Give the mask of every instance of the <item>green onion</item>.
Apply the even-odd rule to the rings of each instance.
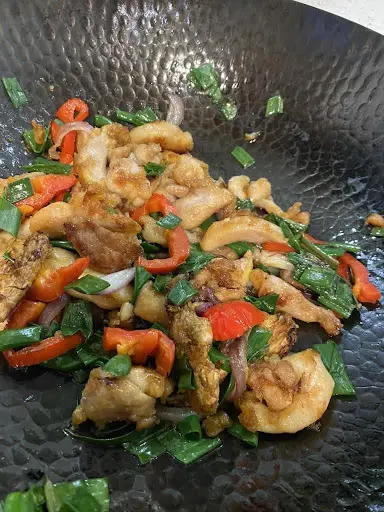
[[[200,228],[204,231],[208,230],[209,227],[217,220],[215,215],[212,215],[200,225]]]
[[[62,355],[56,357],[39,365],[41,366],[61,372],[66,373],[72,373],[79,370],[83,368],[83,364],[81,360],[77,356],[76,351],[70,351]]]
[[[156,321],[153,325],[152,323],[151,329],[154,329],[162,331],[164,334],[169,335],[169,333],[167,329],[164,326],[157,322]]]
[[[15,203],[22,200],[34,195],[34,191],[31,182],[29,178],[24,178],[16,181],[10,182],[7,187],[7,195],[6,199],[11,203]]]
[[[109,207],[111,206],[106,206],[105,209],[108,213],[112,215],[116,215],[119,214],[119,210],[115,208]]]
[[[215,367],[223,370],[228,373],[231,371],[230,362],[229,357],[222,352],[218,346],[213,345],[210,349],[208,354],[210,359],[215,366]]]
[[[247,342],[246,355],[247,361],[251,361],[264,357],[268,351],[269,346],[268,342],[272,336],[272,332],[268,330],[258,326],[254,326],[250,332]]]
[[[145,464],[165,453],[166,453],[166,448],[155,438],[151,438],[138,445],[133,444],[128,442],[123,444],[124,449],[130,453],[138,457],[141,464]]]
[[[356,253],[361,251],[361,247],[358,246],[354,244],[352,244],[341,242],[336,242],[330,241],[332,242],[327,242],[327,246],[337,248],[343,249],[345,250],[343,251]]]
[[[28,100],[19,83],[16,77],[11,78],[2,78],[2,81],[8,95],[15,108],[18,108],[26,104]]]
[[[374,227],[371,232],[372,236],[379,237],[384,237],[384,228],[382,227]]]
[[[245,169],[254,164],[255,162],[254,158],[245,150],[241,147],[240,146],[236,146],[233,150],[231,154],[240,164]]]
[[[206,95],[211,99],[213,104],[218,105],[222,100],[222,93],[220,89],[220,84],[219,83],[215,84],[214,84],[205,91]]]
[[[92,275],[87,275],[75,281],[66,286],[65,285],[65,290],[73,289],[79,292],[89,295],[93,295],[98,293],[103,290],[104,290],[110,286],[110,283],[100,278],[96,277]]]
[[[248,295],[243,298],[252,304],[259,309],[270,314],[274,314],[276,310],[276,306],[278,301],[279,295],[277,294],[270,294],[258,298],[253,296]]]
[[[108,481],[104,478],[97,478],[99,479],[79,480],[68,483],[67,482],[54,484],[47,480],[44,486],[44,490],[46,501],[47,511],[52,512],[109,512],[110,508],[109,499]]]
[[[236,200],[236,205],[235,209],[238,210],[244,210],[248,209],[251,210],[255,207],[250,199],[242,200],[238,198]]]
[[[248,251],[253,251],[255,247],[255,244],[253,243],[238,241],[240,242],[236,242],[228,244],[228,247],[235,251],[239,257],[242,257]]]
[[[232,424],[232,426],[227,429],[228,433],[244,442],[249,445],[256,447],[258,446],[258,432],[253,433],[248,430],[242,425],[241,425],[238,420]]]
[[[349,378],[343,361],[338,349],[336,343],[329,339],[326,343],[320,344],[314,344],[312,348],[316,350],[321,356],[323,362],[328,371],[331,375],[335,383],[335,386],[333,392],[333,396],[338,395],[356,395],[355,390]]]
[[[21,166],[21,169],[27,172],[41,172],[46,174],[69,175],[72,166],[68,164],[63,164],[59,162],[51,160],[46,159],[42,157],[37,157],[33,163],[25,166]]]
[[[19,491],[11,493],[7,495],[4,502],[0,502],[0,512],[43,512],[42,506],[46,503],[44,492],[42,487],[32,486],[25,492],[21,492]]]
[[[288,238],[302,233],[306,231],[307,227],[305,224],[299,223],[290,219],[283,218],[275,214],[268,214],[265,219],[281,227],[285,236]]]
[[[168,292],[167,297],[170,302],[176,306],[180,306],[186,303],[190,299],[195,296],[198,292],[187,280],[183,279],[178,281],[172,289]]]
[[[263,264],[259,263],[256,266],[256,268],[260,268],[262,270],[267,273],[270,273],[270,271],[268,267]]]
[[[118,120],[137,126],[139,126],[158,120],[158,118],[154,112],[150,107],[146,107],[142,110],[139,110],[134,113],[129,113],[125,111],[118,109],[116,111],[116,115]]]
[[[141,290],[146,283],[152,279],[152,275],[143,267],[137,266],[135,270],[134,287],[132,302],[134,304]]]
[[[200,420],[196,413],[185,418],[178,423],[177,428],[180,433],[186,438],[190,440],[200,440],[202,437],[202,433],[201,429]]]
[[[12,263],[14,263],[15,260],[12,258],[9,252],[10,251],[5,251],[7,252],[3,253],[3,258]]]
[[[219,76],[211,64],[204,64],[199,67],[191,69],[187,76],[188,80],[193,83],[195,87],[203,91],[205,91],[213,86],[218,86],[220,82]]]
[[[19,348],[27,346],[40,341],[41,330],[41,326],[34,326],[30,327],[26,327],[21,329],[8,329],[0,332],[0,352],[13,348]]]
[[[1,229],[11,234],[12,236],[17,237],[19,230],[21,222],[22,215],[19,209],[10,202],[5,199],[4,197],[0,197],[0,229]]]
[[[59,330],[60,326],[60,324],[55,320],[53,320],[49,326],[45,328],[45,327],[42,328],[41,337],[40,339],[43,340],[51,337]]]
[[[144,252],[146,255],[156,253],[154,254],[161,252],[162,248],[161,246],[147,242],[147,241],[142,239],[141,242],[141,247],[143,248]]]
[[[157,225],[165,229],[169,229],[171,230],[177,227],[182,221],[182,219],[176,215],[172,213],[170,213],[156,222]]]
[[[188,361],[186,357],[176,358],[175,367],[174,365],[176,375],[178,382],[178,391],[188,390],[192,390],[196,389],[193,372],[189,366]]]
[[[232,373],[231,373],[226,376],[224,380],[220,386],[219,402],[219,406],[221,406],[226,402],[229,397],[235,386],[235,381]]]
[[[234,119],[236,117],[238,109],[236,104],[234,101],[229,99],[230,100],[226,100],[220,105],[220,110],[223,115],[225,119],[229,121]]]
[[[100,431],[98,437],[82,434],[77,431],[68,428],[64,429],[64,433],[68,436],[72,438],[77,439],[84,442],[89,444],[100,445],[109,447],[114,446],[119,446],[128,441],[134,432],[137,432],[127,425],[126,425],[119,431],[123,431],[120,435],[107,437],[103,437]],[[152,430],[150,429],[144,429],[147,430]]]
[[[90,337],[93,331],[93,321],[90,303],[83,301],[79,301],[70,303],[66,306],[61,323],[61,331],[64,336],[69,336],[81,332],[87,340]]]
[[[154,213],[150,213],[149,216],[157,221],[158,220],[162,217],[161,216],[160,212],[152,212]]]
[[[300,283],[316,292],[316,293],[320,294],[324,291],[330,289],[334,281],[335,273],[332,269],[314,265],[310,267],[305,269],[300,276],[299,281]]]
[[[340,247],[335,247],[328,245],[318,244],[314,244],[318,247],[325,253],[330,256],[335,257],[339,257],[346,253],[346,250]]]
[[[86,367],[95,367],[102,366],[108,362],[113,356],[103,348],[102,342],[103,334],[101,331],[96,331],[90,338],[89,340],[83,343],[76,348],[76,352],[78,357]]]
[[[124,354],[118,354],[109,360],[105,365],[103,369],[104,371],[109,373],[116,377],[122,377],[128,375],[131,369],[132,365],[131,356]]]
[[[71,197],[71,196],[70,192],[65,192],[64,197],[63,195],[63,200],[61,201],[68,203]]]
[[[184,464],[190,464],[221,445],[221,441],[219,437],[211,438],[202,438],[199,440],[189,440],[173,429],[166,431],[163,435],[158,437],[159,441],[170,454],[172,456]]]
[[[355,301],[354,303],[353,299],[348,303],[344,303],[337,298],[339,297],[334,297],[324,291],[317,299],[318,302],[329,309],[336,312],[344,318],[349,318],[356,306]],[[344,284],[348,287],[349,289],[348,285]]]
[[[48,127],[44,127],[44,138],[42,143],[38,143],[35,138],[35,133],[33,129],[24,131],[23,134],[23,138],[27,146],[33,153],[37,154],[41,154],[45,152],[48,148],[49,135],[49,131]]]
[[[170,283],[172,279],[172,275],[167,274],[163,275],[159,274],[156,277],[153,285],[155,290],[160,293],[167,293]]]
[[[113,121],[107,117],[101,114],[96,114],[94,118],[94,125],[99,128],[104,126],[109,125],[113,123]]]
[[[276,95],[278,96],[270,97],[267,102],[265,117],[279,113],[283,113],[283,109],[284,105],[283,99],[280,95]]]
[[[62,248],[67,250],[76,251],[76,250],[72,243],[66,240],[51,240],[50,242],[53,247],[55,247]]]
[[[185,263],[179,267],[180,272],[184,273],[188,272],[192,272],[195,274],[200,270],[206,266],[209,262],[215,258],[213,254],[206,252],[202,251],[199,244],[195,244],[191,246],[190,253]]]
[[[339,262],[334,258],[330,256],[324,252],[317,246],[308,240],[303,236],[302,235],[300,241],[302,246],[309,252],[314,255],[321,260],[328,264],[331,268],[336,269],[338,268]]]
[[[161,175],[164,171],[166,167],[166,165],[162,165],[151,162],[148,162],[144,167],[147,176],[149,176],[156,177]]]

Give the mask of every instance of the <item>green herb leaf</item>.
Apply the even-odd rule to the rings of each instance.
[[[7,252],[3,253],[3,258],[12,263],[14,263],[15,260],[11,257],[9,251],[5,251]]]
[[[107,372],[111,373],[114,377],[122,377],[128,375],[131,369],[132,365],[131,356],[124,354],[118,354],[109,360],[105,365],[103,369]]]
[[[219,402],[219,406],[221,406],[226,402],[229,397],[235,386],[235,381],[232,372],[226,376],[224,380],[221,384],[220,387]]]
[[[318,244],[314,244],[318,247],[325,253],[330,256],[335,257],[339,257],[346,253],[346,250],[340,247],[335,247],[328,245]]]
[[[254,208],[254,206],[251,200],[250,199],[242,200],[238,198],[236,200],[236,205],[235,209],[238,210],[247,210],[245,209],[253,210]]]
[[[72,243],[66,240],[51,240],[50,242],[53,248],[54,247],[62,248],[64,249],[77,252],[76,251],[76,250]]]
[[[155,438],[151,438],[138,445],[127,442],[123,444],[124,450],[129,452],[138,457],[141,464],[145,464],[155,459],[166,452],[165,447]]]
[[[212,215],[200,225],[200,228],[204,231],[208,230],[209,227],[217,220],[215,215]]]
[[[177,428],[180,433],[187,439],[192,440],[200,440],[202,437],[202,433],[201,429],[200,420],[196,413],[185,418],[178,423]]]
[[[238,241],[240,242],[236,242],[228,244],[228,247],[235,251],[236,252],[238,256],[242,257],[248,250],[253,251],[255,247],[255,243],[244,242]]]
[[[0,503],[0,512],[44,512],[42,507],[45,503],[45,497],[42,487],[32,486],[28,491],[24,492],[15,492],[8,494],[5,500],[4,504]]]
[[[113,121],[107,117],[101,114],[96,114],[94,118],[94,125],[99,128],[104,126],[109,125],[113,123]]]
[[[175,285],[169,292],[167,296],[168,300],[173,304],[179,306],[185,304],[188,300],[197,295],[198,292],[187,280],[183,279],[178,281]]]
[[[216,257],[212,254],[201,250],[199,243],[191,246],[190,253],[185,263],[179,267],[180,273],[192,272],[195,274],[200,270],[206,266],[209,262]]]
[[[272,332],[268,330],[258,326],[254,326],[250,332],[247,343],[246,355],[247,361],[252,361],[264,357],[268,351],[269,346],[268,342],[272,336]]]
[[[144,167],[147,176],[149,176],[156,177],[161,175],[164,171],[166,167],[166,165],[162,165],[151,162],[148,162]]]
[[[223,115],[226,120],[232,120],[236,117],[238,109],[236,103],[232,100],[228,99],[230,100],[226,100],[221,104],[220,109]]]
[[[293,236],[298,235],[306,231],[307,227],[305,224],[299,223],[291,220],[291,219],[283,218],[275,214],[268,214],[265,219],[281,227],[285,236],[288,238]]]
[[[248,295],[243,298],[248,302],[249,302],[262,311],[266,312],[270,314],[274,314],[276,310],[276,306],[278,301],[279,295],[277,294],[270,294],[260,297],[256,297]]]
[[[51,481],[47,480],[44,487],[47,508],[49,512],[109,512],[109,492],[107,479],[103,478],[97,478],[99,479],[79,480],[68,483],[61,483],[53,484]]]
[[[245,169],[254,164],[255,162],[254,158],[245,150],[241,147],[240,146],[236,146],[231,153],[234,158],[239,162],[241,166]]]
[[[159,274],[156,277],[153,285],[155,290],[160,293],[167,293],[170,283],[172,279],[172,275],[167,274],[163,275]]]
[[[20,329],[10,329],[4,330],[0,332],[0,352],[13,348],[21,348],[35,343],[40,341],[41,330],[41,326],[33,326],[31,327],[27,327]]]
[[[249,445],[256,447],[258,446],[258,432],[253,433],[248,430],[242,425],[241,425],[238,420],[232,424],[232,426],[227,429],[228,433],[244,442]]]
[[[77,356],[76,351],[71,351],[66,353],[55,358],[40,364],[41,366],[65,373],[72,373],[79,370],[79,369],[83,368],[83,364],[81,360]]]
[[[111,352],[108,352],[104,349],[102,344],[103,332],[95,331],[88,341],[79,345],[76,349],[76,352],[78,357],[86,367],[95,367],[102,366],[108,362],[113,356]]]
[[[64,336],[69,336],[81,332],[87,340],[91,336],[93,329],[93,321],[90,303],[82,300],[74,302],[68,304],[65,309],[61,324],[61,331]]]
[[[160,212],[152,212],[154,213],[149,213],[149,216],[157,221],[158,220],[162,217],[161,216]]]
[[[384,237],[384,228],[382,227],[374,227],[371,232],[371,235],[377,237]]]
[[[156,244],[154,244],[150,243],[143,239],[141,241],[141,245],[146,255],[159,253],[160,252],[162,251],[162,247]]]
[[[182,219],[176,215],[172,213],[171,213],[163,217],[156,222],[157,225],[165,229],[169,229],[171,230],[177,227],[182,221]]]
[[[2,81],[8,95],[15,108],[18,108],[26,104],[28,100],[20,85],[16,77],[11,78],[2,78]]]
[[[301,236],[300,242],[303,247],[304,248],[309,252],[321,260],[328,264],[331,268],[336,269],[337,269],[339,263],[336,259],[322,251],[319,246],[317,246],[308,240],[303,236]]]
[[[336,343],[329,339],[326,343],[320,344],[315,344],[312,348],[316,350],[321,356],[323,363],[334,380],[335,384],[333,392],[333,396],[338,395],[356,395],[355,390],[349,378],[343,361],[338,349]]]
[[[27,172],[41,172],[46,174],[69,175],[71,170],[71,165],[67,164],[63,164],[59,162],[51,160],[46,159],[42,157],[37,157],[33,163],[25,166],[21,166],[21,169]]]
[[[87,275],[75,281],[66,286],[65,285],[65,290],[72,289],[88,295],[93,295],[98,293],[103,290],[104,290],[110,286],[109,282],[106,281],[100,278],[96,277],[92,275]]]
[[[169,333],[167,329],[164,326],[157,322],[156,321],[153,325],[152,323],[151,329],[154,329],[162,331],[164,334],[169,335]]]
[[[175,372],[176,376],[176,380],[178,381],[178,391],[188,390],[192,390],[196,389],[193,372],[189,365],[188,361],[186,357],[180,357],[182,358],[177,358],[174,367]]]
[[[220,85],[219,83],[215,83],[205,91],[206,95],[211,99],[213,104],[217,105],[218,104],[222,101],[222,93],[220,89]]]
[[[361,247],[357,246],[358,245],[348,243],[340,242],[334,241],[336,242],[330,241],[332,242],[327,242],[327,246],[337,248],[344,249],[344,251],[349,252],[357,253],[361,251]]]
[[[230,362],[229,357],[223,353],[217,345],[213,345],[209,351],[209,355],[210,359],[215,366],[215,367],[223,370],[228,373],[231,371]]]
[[[197,88],[200,90],[205,91],[211,87],[215,87],[217,88],[220,83],[219,75],[214,69],[212,65],[207,63],[200,66],[196,68],[191,69],[187,76],[188,80]]]
[[[22,200],[34,195],[34,191],[31,182],[29,178],[25,178],[12,182],[10,182],[7,187],[7,195],[6,199],[11,203],[15,203]]]
[[[42,330],[40,340],[43,340],[51,337],[59,330],[60,326],[60,324],[55,320],[53,320],[51,324],[46,328],[43,327]]]
[[[139,126],[158,120],[158,118],[154,112],[150,107],[146,107],[142,110],[139,110],[134,113],[129,113],[125,111],[118,109],[116,111],[116,115],[118,120],[137,126]]]
[[[44,137],[42,143],[38,143],[35,138],[35,134],[33,129],[24,131],[23,134],[23,138],[29,150],[36,154],[41,154],[47,151],[48,147],[49,135],[49,131],[48,127],[44,127]]]
[[[134,287],[132,302],[134,304],[141,290],[146,283],[152,279],[152,275],[143,267],[137,266],[135,270]]]
[[[1,229],[11,234],[12,236],[17,237],[19,230],[21,222],[22,215],[19,209],[14,205],[3,197],[0,197],[0,229]]]
[[[268,116],[280,113],[279,114],[283,113],[284,103],[283,99],[280,95],[276,95],[278,96],[270,97],[267,102],[265,117],[270,117]]]

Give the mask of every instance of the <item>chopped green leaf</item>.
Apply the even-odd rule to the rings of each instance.
[[[96,294],[103,290],[104,290],[110,286],[109,282],[89,274],[83,277],[82,277],[66,286],[65,285],[65,290],[72,289],[85,294],[90,295]]]
[[[166,431],[162,436],[158,436],[158,440],[174,458],[185,464],[189,464],[195,461],[204,455],[210,452],[221,445],[221,441],[219,437],[211,438],[202,438],[199,440],[189,440],[173,429]]]
[[[177,426],[178,431],[186,438],[190,440],[198,440],[202,438],[202,433],[201,429],[200,420],[196,414],[192,414],[179,422]]]
[[[160,252],[162,251],[162,247],[156,244],[154,244],[150,243],[143,239],[141,239],[141,245],[146,255],[159,253]]]
[[[80,301],[72,302],[67,305],[64,312],[61,324],[61,331],[64,336],[69,336],[81,332],[87,340],[90,337],[93,331],[93,321],[90,303],[82,300]]]
[[[230,362],[229,357],[222,352],[218,346],[213,345],[210,349],[208,354],[209,354],[210,359],[215,366],[215,367],[223,370],[228,373],[231,371]]]
[[[50,242],[53,247],[56,247],[68,250],[75,251],[77,251],[76,250],[72,243],[66,240],[51,240]]]
[[[236,200],[236,205],[235,209],[238,210],[244,210],[248,209],[251,210],[255,207],[250,199],[242,200],[238,198]]]
[[[212,100],[212,103],[216,105],[220,103],[222,99],[222,93],[220,89],[220,85],[219,83],[215,83],[205,91],[206,95]]]
[[[235,386],[235,381],[232,372],[226,376],[224,380],[221,384],[220,387],[219,402],[219,406],[221,406],[226,402],[233,390]]]
[[[164,326],[157,322],[156,321],[153,325],[152,323],[151,329],[154,329],[162,331],[164,334],[169,335],[169,333],[167,329]]]
[[[101,127],[112,124],[113,122],[112,120],[105,116],[101,114],[96,114],[94,118],[94,125],[97,127]]]
[[[131,356],[124,354],[118,354],[109,360],[105,365],[103,369],[107,372],[111,373],[114,377],[120,377],[128,375],[131,369],[132,365]]]
[[[21,169],[27,172],[41,172],[46,174],[69,175],[72,166],[68,164],[63,164],[59,162],[51,160],[41,157],[37,157],[33,163],[25,166],[21,166]]]
[[[23,138],[29,150],[36,154],[41,154],[48,150],[48,143],[50,146],[49,133],[49,128],[44,126],[44,135],[43,142],[39,143],[35,140],[35,133],[33,129],[24,131],[23,134]]]
[[[191,69],[187,76],[188,80],[197,88],[203,91],[205,91],[211,87],[215,86],[216,88],[220,83],[219,75],[214,69],[212,65],[207,63],[200,66],[196,68]]]
[[[191,246],[190,253],[185,263],[179,267],[181,273],[189,272],[193,272],[195,274],[200,270],[206,266],[209,262],[216,257],[212,254],[201,250],[199,243]]]
[[[224,101],[223,102],[220,107],[220,109],[223,115],[226,120],[232,120],[236,117],[238,109],[236,103],[232,100],[229,99]]]
[[[136,303],[135,302],[141,290],[146,283],[152,279],[152,275],[143,267],[137,266],[135,270],[134,287],[133,295],[132,299],[132,303]]]
[[[79,369],[83,368],[83,364],[81,360],[77,357],[76,351],[70,351],[60,356],[58,356],[39,365],[41,366],[65,373],[72,373],[79,370]]]
[[[253,243],[238,241],[240,242],[236,242],[228,244],[228,248],[229,247],[236,252],[239,257],[242,257],[248,251],[253,251],[255,247],[255,244]]]
[[[18,108],[26,104],[28,100],[19,83],[16,77],[11,78],[2,78],[2,81],[8,95],[15,108]]]
[[[322,251],[320,247],[315,245],[302,235],[300,241],[303,248],[315,256],[329,265],[332,269],[337,269],[339,264],[338,260],[329,255]]]
[[[175,285],[168,293],[167,297],[170,302],[175,305],[180,306],[186,303],[190,299],[195,296],[199,292],[186,280],[181,278]]]
[[[93,367],[102,366],[108,362],[113,356],[110,352],[105,351],[103,347],[102,342],[103,333],[100,331],[95,331],[88,341],[79,345],[76,349],[76,352],[78,357],[86,367]]]
[[[3,197],[0,197],[0,229],[1,229],[11,234],[12,236],[17,237],[19,230],[21,222],[22,215],[19,209],[14,205]]]
[[[338,349],[336,343],[329,339],[326,343],[320,344],[315,344],[312,348],[316,350],[321,356],[323,363],[334,380],[335,384],[333,395],[356,395],[355,390],[349,378],[343,361]]]
[[[42,507],[45,503],[45,497],[42,487],[33,486],[25,492],[15,492],[8,494],[5,500],[4,504],[0,503],[0,512],[43,512],[44,509]]]
[[[129,113],[125,111],[118,109],[116,110],[116,114],[118,121],[122,121],[136,126],[140,126],[157,120],[158,118],[154,112],[150,107],[146,107],[142,110],[139,110],[134,113]]]
[[[382,227],[374,227],[371,232],[372,236],[379,237],[384,237],[384,228]]]
[[[55,320],[53,320],[49,326],[45,328],[44,326],[42,329],[41,335],[40,339],[43,340],[51,337],[59,330],[60,326],[60,324]]]
[[[10,251],[5,251],[7,252],[3,253],[3,258],[12,263],[14,263],[15,260],[12,258],[9,252]]]
[[[306,231],[307,227],[305,224],[299,223],[290,219],[283,218],[275,214],[268,214],[265,219],[281,227],[285,236],[288,238],[293,236],[298,235]]]
[[[343,251],[356,253],[361,251],[361,247],[357,246],[358,245],[348,243],[340,242],[334,241],[336,242],[331,241],[327,242],[327,246],[337,248],[343,249],[345,250]]]
[[[144,167],[145,170],[148,177],[149,176],[156,177],[161,175],[164,171],[166,167],[166,165],[162,165],[151,162],[148,162]]]
[[[318,244],[314,244],[318,247],[325,253],[330,256],[335,257],[339,257],[343,255],[347,251],[341,247],[335,247],[328,245]]]
[[[258,326],[254,326],[250,332],[249,337],[248,335],[246,354],[247,361],[252,361],[264,357],[268,351],[269,346],[268,343],[272,335],[272,332],[268,330]]]
[[[274,314],[275,312],[279,296],[278,294],[270,294],[260,297],[256,297],[248,295],[244,297],[247,302],[249,302],[262,311],[264,311],[270,314]]]
[[[241,425],[238,420],[232,424],[232,426],[227,429],[228,433],[244,442],[249,445],[256,447],[258,446],[258,432],[253,433],[248,430],[242,425]]]
[[[41,329],[43,328],[40,326],[34,326],[30,327],[26,327],[21,329],[10,329],[4,330],[0,332],[0,352],[13,348],[19,348],[27,346],[40,341]]]
[[[10,182],[7,187],[7,195],[6,199],[11,203],[15,203],[22,200],[34,195],[34,191],[31,182],[29,178],[23,178],[16,181]]]
[[[152,438],[147,440],[140,444],[134,444],[129,442],[123,443],[124,450],[125,450],[137,456],[141,464],[145,464],[167,452],[165,448],[156,438]]]
[[[155,279],[154,284],[153,283],[154,288],[157,292],[165,294],[168,291],[170,283],[172,279],[172,275],[166,274],[164,275],[158,274]]]
[[[160,212],[152,212],[154,213],[149,213],[149,216],[157,221],[158,220],[162,217],[161,216]]]
[[[54,484],[48,480],[45,482],[44,491],[46,500],[46,504],[48,512],[109,512],[109,492],[107,479],[103,478],[97,478],[99,479],[79,480],[68,483],[60,483]]]
[[[283,113],[284,102],[282,97],[280,95],[276,95],[278,96],[270,97],[267,102],[265,117],[270,117],[268,116],[280,113],[279,114]]]
[[[236,146],[231,153],[234,158],[239,162],[241,166],[245,169],[254,164],[255,162],[254,158],[245,150],[241,147],[240,146]]]
[[[204,231],[208,230],[209,227],[217,220],[215,215],[212,215],[200,225],[200,228]]]
[[[176,215],[172,213],[171,213],[163,217],[156,222],[157,225],[165,229],[169,229],[171,230],[177,227],[182,221],[182,219]]]
[[[176,375],[176,379],[178,380],[178,391],[188,390],[192,390],[196,389],[193,372],[190,367],[188,361],[186,357],[180,357],[182,358],[177,358],[174,366]]]
[[[71,193],[69,192],[65,192],[65,193],[63,197],[63,202],[64,202],[68,203],[71,197]]]

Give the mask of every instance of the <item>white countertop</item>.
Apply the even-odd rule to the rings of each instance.
[[[369,28],[379,33],[384,35],[384,0],[295,0],[297,1],[332,13]]]

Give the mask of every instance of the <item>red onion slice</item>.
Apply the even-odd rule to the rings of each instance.
[[[184,105],[183,101],[180,96],[173,94],[169,95],[170,102],[166,119],[166,121],[172,124],[179,126],[182,122],[184,118]]]
[[[49,326],[56,317],[65,307],[69,303],[70,299],[68,295],[64,293],[59,298],[52,302],[47,305],[37,320],[37,323],[47,329]]]
[[[86,131],[88,132],[93,130],[95,128],[86,122],[73,122],[61,125],[58,133],[56,143],[49,149],[48,154],[51,159],[58,159],[60,155],[57,150],[60,146],[64,137],[69,133],[73,131]]]
[[[104,276],[99,277],[103,280],[106,281],[111,285],[105,289],[98,293],[98,295],[108,295],[116,292],[128,284],[134,279],[135,273],[135,267],[131,267],[133,268],[126,269]]]
[[[246,388],[247,372],[246,350],[248,334],[249,333],[233,340],[223,343],[221,347],[222,352],[229,356],[231,369],[235,382],[235,388],[227,399],[232,402],[242,395]]]

